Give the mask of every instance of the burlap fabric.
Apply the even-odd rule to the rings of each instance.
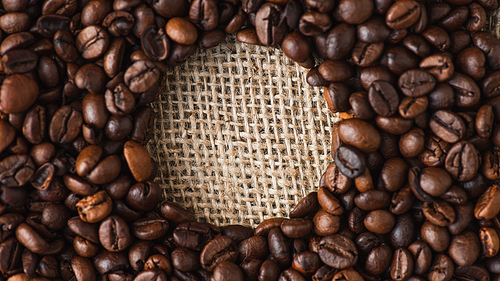
[[[168,68],[160,96],[152,106],[157,114],[155,135],[148,148],[160,167],[157,180],[161,183],[166,198],[187,208],[195,214],[199,220],[213,223],[217,225],[240,224],[254,227],[265,218],[287,216],[295,204],[308,193],[317,189],[321,175],[332,159],[330,153],[331,138],[330,129],[339,117],[329,111],[325,102],[322,88],[313,88],[305,82],[307,71],[289,59],[278,49],[241,44],[231,35],[220,46],[206,50],[199,50],[183,66]],[[492,15],[487,26],[499,35],[498,15]]]

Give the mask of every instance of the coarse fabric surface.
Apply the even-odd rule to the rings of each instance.
[[[167,199],[177,203],[194,213],[198,220],[212,223],[216,225],[240,224],[255,227],[266,218],[277,217],[286,217],[298,201],[310,192],[317,190],[321,175],[331,161],[331,128],[340,119],[338,114],[330,112],[325,101],[322,88],[309,86],[305,80],[308,71],[286,57],[279,48],[249,45],[238,42],[233,34],[215,48],[199,50],[182,65],[168,68],[161,86],[161,94],[152,105],[156,113],[155,132],[148,148],[159,167],[157,178]],[[490,15],[487,26],[499,38],[498,12]]]

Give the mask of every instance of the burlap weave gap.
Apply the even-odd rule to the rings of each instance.
[[[278,49],[247,45],[238,42],[231,35],[223,44],[208,50],[198,50],[184,65],[168,69],[162,88],[162,93],[153,105],[157,115],[155,135],[148,148],[160,167],[157,180],[161,183],[165,197],[193,211],[199,220],[213,223],[217,225],[240,224],[254,227],[265,218],[287,216],[296,203],[308,193],[317,189],[319,178],[330,161],[330,128],[340,118],[328,110],[322,94],[323,89],[310,87],[304,80],[308,71],[290,60]],[[490,13],[485,29],[490,29],[500,39],[499,10]]]
[[[255,226],[265,218],[287,216],[295,204],[308,193],[316,189],[320,176],[331,160],[330,151],[330,128],[338,118],[328,111],[322,93],[322,89],[310,87],[305,81],[307,71],[290,60],[280,50],[237,43],[232,35],[221,45],[212,49],[199,51],[181,66],[168,69],[161,94],[153,105],[157,115],[155,135],[148,148],[159,165],[158,179],[164,190],[165,197],[193,211],[199,220],[213,223],[217,225],[236,224]]]

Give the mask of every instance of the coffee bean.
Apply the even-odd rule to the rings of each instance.
[[[423,206],[423,212],[426,218],[432,223],[439,226],[447,226],[451,224],[455,221],[455,212],[452,206],[445,201],[435,201],[431,203],[425,202]]]
[[[470,231],[466,231],[462,233],[453,237],[450,243],[449,249],[448,251],[450,256],[453,260],[458,266],[469,266],[473,264],[479,256],[481,247],[480,243],[479,238],[476,234]]]
[[[319,206],[317,192],[311,192],[305,197],[299,201],[292,211],[291,211],[289,216],[292,218],[301,218],[306,216],[314,212]]]
[[[449,172],[451,176],[460,181],[467,181],[472,179],[476,174],[479,169],[480,161],[480,155],[479,153],[472,144],[466,141],[460,141],[451,147],[445,160],[445,169]]]
[[[407,71],[400,76],[398,83],[399,87],[404,94],[410,97],[419,97],[425,95],[430,92],[434,88],[435,84],[435,80],[433,76],[426,72],[422,70],[415,69]]]
[[[117,216],[110,216],[101,222],[99,229],[99,239],[104,248],[109,251],[114,252],[118,252],[123,250],[131,244],[132,240],[129,228],[124,220]]]
[[[413,272],[413,259],[412,255],[409,250],[402,248],[398,248],[395,252],[392,259],[391,266],[390,275],[393,280],[405,280],[410,277]]]
[[[366,260],[365,267],[366,271],[370,274],[375,275],[380,275],[390,267],[391,263],[392,256],[392,252],[390,248],[387,244],[383,244],[379,246],[372,249],[368,255]]]
[[[439,254],[434,257],[431,268],[430,268],[427,276],[429,280],[447,280],[451,279],[455,268],[454,267],[453,261],[447,256],[443,254]]]
[[[474,214],[477,219],[492,219],[500,212],[500,208],[497,202],[500,198],[500,187],[496,185],[492,185],[484,192],[478,200],[474,210]]]
[[[380,144],[380,134],[376,131],[374,127],[368,123],[362,120],[358,119],[346,119],[341,122],[339,128],[339,134],[342,141],[349,145],[351,145],[366,153],[375,151],[379,148]]]
[[[79,214],[82,221],[90,223],[95,223],[100,221],[107,217],[111,211],[112,205],[111,197],[110,199],[106,192],[107,191],[102,190],[92,195],[86,197],[79,201],[76,205]]]
[[[340,23],[328,31],[314,38],[315,40],[316,50],[325,58],[333,60],[337,60],[345,58],[351,51],[356,41],[356,28],[352,25],[345,23]],[[330,29],[328,27],[326,30]]]
[[[348,178],[353,179],[358,177],[363,174],[366,168],[366,164],[364,156],[361,151],[353,147],[345,145],[341,145],[337,150],[335,154],[335,161],[340,172]]]
[[[438,136],[447,142],[454,143],[462,139],[465,133],[465,125],[461,117],[454,113],[450,111],[446,110],[438,110],[432,116],[429,124],[430,130]]]
[[[399,103],[399,97],[396,91],[393,86],[389,83],[385,81],[376,81],[372,83],[368,92],[368,98],[371,105],[374,111],[379,115],[387,117],[394,115],[396,113]]]
[[[386,22],[387,26],[395,30],[400,29],[405,29],[410,27],[417,22],[420,16],[421,11],[420,9],[420,5],[416,2],[412,0],[407,0],[400,2],[396,2],[391,6],[387,12],[386,17]]]
[[[356,263],[358,259],[358,253],[355,244],[351,240],[344,236],[336,234],[327,236],[320,240],[319,249],[318,253],[321,260],[326,264],[334,268],[340,269],[344,269],[350,267]]]
[[[421,236],[424,242],[426,242],[433,250],[438,252],[443,251],[447,249],[450,243],[450,239],[449,234],[446,228],[432,224],[431,222],[425,221],[421,228]]]

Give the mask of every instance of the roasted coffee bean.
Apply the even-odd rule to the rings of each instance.
[[[141,93],[146,91],[155,85],[158,81],[160,76],[160,72],[156,65],[152,62],[148,60],[140,60],[131,65],[126,71],[124,75],[124,81],[125,83],[133,93]]]
[[[370,18],[372,14],[374,9],[374,5],[372,1],[358,0],[353,1],[347,0],[341,0],[337,8],[337,11],[341,19],[350,24],[360,24],[364,22]],[[353,7],[363,7],[363,9],[357,9]]]
[[[319,245],[319,249],[318,253],[321,260],[326,264],[334,268],[340,269],[344,269],[352,266],[357,263],[358,257],[358,253],[355,244],[351,240],[344,236],[336,234],[328,236],[321,239]]]
[[[420,6],[417,2],[410,0],[401,1],[396,2],[391,6],[387,12],[386,17],[386,22],[387,26],[393,29],[398,30],[405,29],[410,27],[418,21],[420,16],[421,11]]]
[[[383,244],[379,246],[372,249],[368,255],[366,260],[365,267],[366,271],[370,274],[377,275],[381,274],[388,269],[391,263],[392,253],[390,248],[387,244]]]
[[[397,217],[396,222],[393,228],[389,234],[389,240],[392,246],[396,248],[405,248],[409,246],[414,240],[415,226],[414,228],[415,221],[413,217],[409,212],[404,214]]]
[[[435,251],[439,252],[443,251],[447,249],[450,243],[450,239],[448,231],[445,227],[435,225],[428,221],[426,221],[421,227],[421,236],[424,242],[425,242]]]
[[[99,229],[99,239],[101,243],[105,249],[111,252],[118,252],[123,250],[131,244],[132,240],[129,228],[124,220],[117,216],[109,216],[101,222]]]
[[[369,211],[386,208],[390,205],[390,196],[387,192],[379,190],[369,190],[363,193],[362,193],[355,197],[354,201],[356,205],[360,208],[364,210]]]
[[[420,35],[416,34],[411,34],[413,35],[409,35],[403,40],[403,44],[408,50],[421,57],[427,57],[431,52],[431,48],[429,43]]]
[[[278,20],[282,11],[282,7],[276,4],[272,3],[266,3],[260,7],[256,14],[255,20],[256,24],[256,32],[260,42],[263,44],[268,46],[273,45],[280,44],[285,36],[286,28],[286,23]]]
[[[433,133],[444,140],[450,143],[454,143],[462,139],[465,133],[465,124],[460,116],[450,111],[446,110],[437,110],[432,116],[430,121],[429,126]]]
[[[111,213],[112,205],[112,201],[107,194],[106,191],[102,190],[92,195],[88,196],[81,200],[76,204],[80,217],[84,222],[93,223],[101,221]]]
[[[434,88],[435,84],[435,80],[433,76],[426,72],[422,70],[413,69],[415,70],[409,70],[402,74],[399,79],[398,85],[401,90],[406,96],[413,97],[418,97],[423,96],[429,93]]]
[[[451,176],[460,181],[467,181],[472,179],[476,174],[479,169],[480,163],[480,154],[472,144],[466,141],[461,141],[452,146],[449,150],[445,160],[445,169],[449,172]]]
[[[452,206],[445,201],[438,200],[440,201],[435,201],[431,203],[424,202],[423,207],[423,212],[426,218],[432,223],[439,226],[447,226],[451,224],[455,221],[455,212]]]
[[[413,272],[413,267],[414,267],[412,255],[409,250],[402,248],[398,248],[395,252],[392,259],[391,266],[390,275],[393,280],[404,280],[408,279]]]
[[[481,243],[482,249],[482,253],[488,258],[494,257],[498,252],[500,247],[500,242],[497,230],[493,228],[487,227],[482,227],[479,231],[479,235]]]
[[[492,185],[484,192],[478,200],[474,210],[474,214],[477,219],[493,219],[500,211],[500,207],[497,201],[500,200],[500,190],[498,185]]]
[[[229,237],[225,236],[220,236],[206,244],[200,256],[200,260],[202,267],[212,272],[218,265],[224,261],[228,261],[235,262],[237,258],[238,254],[236,247],[233,241]]]
[[[381,129],[387,133],[394,135],[400,135],[405,133],[410,130],[413,124],[413,120],[411,119],[405,119],[399,116],[395,115],[395,116],[388,117],[378,116],[375,119],[375,124]]]
[[[328,31],[314,38],[315,40],[316,50],[325,58],[333,60],[337,60],[345,58],[351,51],[356,41],[356,28],[352,25],[345,23],[340,23]]]
[[[52,142],[57,143],[70,143],[77,137],[81,130],[81,126],[83,123],[83,118],[81,112],[76,108],[72,106],[68,105],[60,108],[52,117],[51,121],[49,125],[49,136]]]
[[[350,90],[348,86],[344,83],[338,82],[331,82],[328,87],[325,87],[324,91],[325,95],[325,99],[327,103],[329,109],[333,112],[341,112],[349,110],[349,102],[348,102],[350,94]],[[321,70],[333,73],[335,68],[330,69],[332,70],[327,70],[323,69]],[[328,79],[333,78],[328,76],[330,74],[326,74]],[[324,65],[322,64],[320,67]]]
[[[78,50],[81,54],[82,58],[89,60],[95,59],[102,55],[107,50],[109,43],[109,36],[106,30],[99,26],[95,25],[90,25],[81,31],[76,38],[75,45]]]
[[[146,218],[135,221],[132,225],[132,229],[131,231],[133,235],[143,240],[154,240],[164,236],[168,230],[169,226],[168,222],[162,218]]]
[[[430,268],[427,276],[429,280],[450,280],[452,277],[454,270],[454,265],[452,260],[447,256],[443,254],[439,254],[434,257],[432,264]]]
[[[450,256],[453,260],[458,266],[469,266],[473,264],[479,256],[481,248],[479,237],[474,233],[470,231],[465,231],[458,235],[454,236],[451,240],[448,252]]]
[[[364,156],[357,148],[345,145],[341,145],[337,150],[335,154],[335,161],[339,171],[343,174],[348,178],[353,179],[358,177],[364,173],[366,168],[366,164]]]
[[[311,192],[298,203],[290,213],[289,217],[294,218],[301,218],[306,216],[314,212],[319,206],[317,192]]]
[[[351,145],[366,153],[372,152],[376,150],[380,147],[380,135],[373,126],[366,122],[362,120],[358,119],[346,119],[341,122],[339,128],[339,135],[342,141],[349,145]]]
[[[409,70],[414,69],[418,67],[419,58],[411,52],[406,49],[402,47],[396,47],[387,51],[383,56],[381,60],[381,63],[387,66],[392,72],[398,76]]]
[[[412,205],[414,201],[414,196],[412,191],[411,190],[409,185],[406,185],[398,191],[394,193],[393,192],[390,208],[391,213],[395,214],[396,215],[402,214],[410,210]]]
[[[421,241],[417,241],[410,245],[408,249],[411,253],[413,257],[414,267],[413,274],[422,274],[426,272],[430,268],[432,260],[432,255],[431,248],[426,243]]]
[[[396,113],[399,103],[399,97],[396,91],[393,86],[389,83],[385,81],[376,81],[372,83],[368,92],[368,98],[371,105],[374,111],[379,115],[387,117],[394,115]]]

